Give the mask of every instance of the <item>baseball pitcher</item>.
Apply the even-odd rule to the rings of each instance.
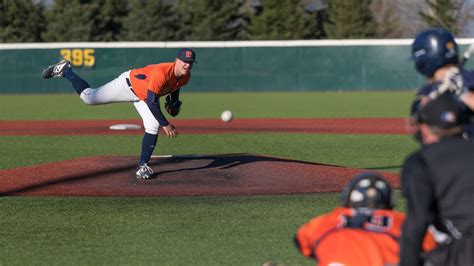
[[[182,103],[179,99],[180,88],[186,85],[191,77],[191,70],[196,60],[196,54],[192,49],[184,48],[178,51],[176,61],[149,65],[142,68],[126,71],[113,80],[98,88],[93,88],[83,79],[73,72],[70,62],[65,60],[50,66],[43,70],[42,77],[46,79],[54,77],[63,77],[68,79],[83,102],[89,105],[106,104],[120,102],[132,102],[142,119],[145,130],[142,142],[141,154],[136,173],[136,179],[150,179],[154,171],[147,165],[156,145],[160,126],[168,137],[174,138],[179,134],[174,125],[167,120],[160,108],[160,97],[166,96],[165,109],[173,117],[179,114]]]

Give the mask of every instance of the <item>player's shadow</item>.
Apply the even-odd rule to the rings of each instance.
[[[160,165],[170,163],[187,163],[188,167],[182,168],[178,165],[172,167],[176,168],[172,170],[157,171],[152,176],[153,179],[162,174],[183,171],[209,169],[230,169],[242,165],[260,162],[277,162],[292,163],[321,166],[343,167],[341,166],[324,164],[295,160],[242,153],[237,154],[207,155],[180,155],[169,158],[161,158],[157,160],[152,160],[150,165],[156,169],[160,169]],[[37,182],[33,181],[20,186],[16,186],[10,189],[6,188],[0,188],[0,197],[5,196],[31,192],[43,189],[50,186],[61,185],[67,186],[69,184],[97,178],[102,178],[103,176],[126,173],[133,179],[133,184],[139,181],[135,178],[136,164],[135,160],[131,160],[101,170],[93,169],[84,173],[76,174],[73,173],[64,175],[55,176],[47,180],[42,180]],[[211,160],[203,165],[202,160]],[[146,183],[149,180],[139,180]],[[189,167],[189,164],[196,165]],[[195,159],[195,163],[191,162]]]
[[[156,166],[156,170],[160,168],[160,164],[171,163],[184,163],[193,164],[191,163],[199,164],[199,166],[195,166],[170,170],[156,171],[152,176],[153,179],[163,174],[184,171],[211,169],[229,169],[247,164],[262,162],[273,162],[294,163],[318,166],[342,167],[342,166],[309,162],[306,161],[296,160],[259,155],[243,153],[239,153],[237,154],[204,155],[182,155],[169,158],[161,158],[150,165]],[[210,162],[204,165],[201,165],[200,160],[210,160]]]
[[[105,175],[114,174],[119,174],[124,172],[128,172],[136,167],[136,162],[131,162],[123,165],[101,170],[92,170],[86,173],[66,175],[65,176],[55,177],[49,180],[45,180],[37,182],[32,182],[16,188],[12,189],[7,189],[5,190],[0,188],[0,197],[4,196],[15,195],[21,193],[26,193],[32,191],[43,189],[47,187],[62,184],[60,185],[65,185],[90,179],[100,178]]]

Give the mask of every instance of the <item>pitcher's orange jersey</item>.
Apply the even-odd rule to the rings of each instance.
[[[164,63],[149,65],[142,68],[130,70],[130,79],[133,90],[137,97],[142,100],[146,100],[148,90],[160,96],[168,94],[187,84],[190,79],[190,73],[187,74],[177,79],[174,73],[174,62],[167,62],[169,63]]]
[[[377,266],[391,263],[395,264],[399,262],[399,245],[398,241],[401,235],[401,228],[406,216],[403,213],[390,210],[374,210],[372,214],[370,222],[366,222],[362,228],[353,228],[345,227],[346,221],[346,217],[353,217],[356,210],[348,208],[336,208],[332,212],[319,217],[314,218],[298,229],[295,240],[302,255],[315,258],[319,265],[348,265],[357,265]],[[437,246],[431,234],[427,234],[424,243],[424,250],[430,250]]]

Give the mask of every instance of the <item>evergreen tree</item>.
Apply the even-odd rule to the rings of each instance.
[[[55,0],[51,8],[46,11],[47,30],[43,35],[43,39],[48,42],[62,42],[85,41],[89,41],[93,39],[94,17],[97,13],[97,9],[98,5],[90,4],[91,1],[85,0]]]
[[[419,14],[421,18],[428,26],[435,27],[440,27],[445,28],[449,30],[455,35],[459,34],[458,20],[461,13],[461,7],[465,1],[455,0],[425,0],[425,1],[429,9],[425,12],[421,11]]]
[[[326,34],[324,30],[324,23],[327,19],[326,13],[323,9],[318,11],[313,11],[311,12],[307,11],[304,18],[304,22],[305,24],[303,34],[303,39],[320,39],[325,38]]]
[[[46,11],[47,29],[43,36],[44,40],[50,42],[94,41],[116,41],[120,39],[122,28],[122,21],[127,13],[125,8],[127,1],[123,0],[55,0],[51,8]]]
[[[188,41],[192,40],[197,41],[224,40],[233,40],[238,38],[243,25],[238,23],[242,16],[240,7],[244,4],[240,1],[218,0],[177,0],[173,10],[177,16],[177,21],[178,29],[176,35],[177,40]]]
[[[234,34],[233,40],[250,40],[251,34],[249,31],[249,26],[251,22],[251,17],[256,11],[258,3],[254,1],[250,0],[233,0],[236,1],[240,1],[243,3],[238,5],[238,11],[236,15],[232,20],[230,26],[233,30]]]
[[[253,39],[260,40],[282,40],[303,39],[306,33],[307,35],[304,9],[299,0],[262,0],[262,11],[251,17],[250,31]]]
[[[328,38],[333,39],[360,38],[372,38],[376,36],[376,24],[369,7],[370,7],[371,0],[332,0],[328,2],[327,14],[329,20],[325,23],[324,28]]]
[[[31,0],[2,0],[0,3],[0,42],[37,42],[41,41],[41,32],[44,27],[42,6],[33,4]]]
[[[143,0],[134,0],[129,3],[129,12],[124,21],[124,31],[122,37],[122,39],[129,41],[170,41],[175,39],[175,33],[177,29],[176,22],[176,16],[172,11],[172,6],[164,0],[155,0],[151,1]]]
[[[92,41],[119,41],[123,30],[123,22],[124,18],[129,14],[126,8],[128,0],[97,0],[93,2],[91,9],[93,13],[92,15],[94,24],[92,30]]]

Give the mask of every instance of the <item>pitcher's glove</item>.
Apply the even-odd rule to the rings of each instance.
[[[178,101],[174,101],[172,100],[170,95],[169,94],[166,98],[165,104],[165,108],[168,113],[172,116],[174,117],[178,115],[181,109],[182,101],[176,100]]]

